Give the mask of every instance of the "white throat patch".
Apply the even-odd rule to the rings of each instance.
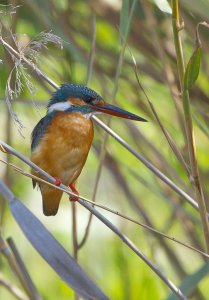
[[[68,101],[64,101],[66,102],[59,102],[52,105],[48,108],[48,114],[54,111],[64,111],[70,108],[73,105]]]

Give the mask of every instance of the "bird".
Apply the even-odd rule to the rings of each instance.
[[[145,122],[148,121],[141,117],[115,106],[108,104],[97,92],[83,85],[75,84],[62,84],[53,94],[47,106],[46,114],[37,124],[32,131],[31,140],[31,161],[55,178],[55,185],[59,186],[62,183],[70,187],[73,193],[78,196],[79,194],[75,186],[75,181],[79,176],[83,168],[93,141],[94,131],[93,123],[91,117],[95,114],[102,113],[132,120]],[[43,213],[47,216],[53,216],[57,214],[60,202],[63,192],[42,182],[32,179],[33,183],[33,188],[38,184],[42,195]],[[32,168],[31,174],[43,179],[44,177]],[[79,198],[75,196],[69,199],[75,202]]]

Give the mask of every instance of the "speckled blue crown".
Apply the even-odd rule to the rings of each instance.
[[[94,99],[102,99],[102,97],[94,91],[86,86],[74,84],[63,84],[57,91],[53,93],[52,97],[48,105],[48,107],[58,102],[63,102],[67,100],[69,98],[79,98],[88,103]]]

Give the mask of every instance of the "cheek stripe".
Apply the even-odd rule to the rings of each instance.
[[[58,102],[49,106],[47,114],[48,112],[48,114],[54,111],[64,111],[70,108],[73,105],[68,101],[64,101],[66,102]]]

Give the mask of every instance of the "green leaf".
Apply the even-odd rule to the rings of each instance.
[[[122,3],[121,13],[120,18],[120,32],[121,44],[123,43],[123,39],[126,38],[128,24],[129,14],[129,1],[127,0],[123,0]]]
[[[197,287],[199,283],[209,272],[209,263],[207,262],[196,272],[191,275],[186,277],[183,281],[179,288],[180,288],[181,291],[188,297],[192,294]],[[177,296],[173,294],[170,294],[166,300],[178,300]]]
[[[166,13],[171,14],[172,14],[172,10],[167,0],[153,0],[154,2],[160,10]]]
[[[201,48],[199,47],[198,46],[192,55],[187,65],[185,74],[184,79],[184,89],[189,90],[195,82],[197,80],[199,73],[201,57]]]
[[[123,0],[122,3],[121,13],[120,18],[120,40],[122,45],[126,43],[127,38],[130,28],[133,17],[136,11],[137,0],[133,0],[130,6],[129,0]]]

